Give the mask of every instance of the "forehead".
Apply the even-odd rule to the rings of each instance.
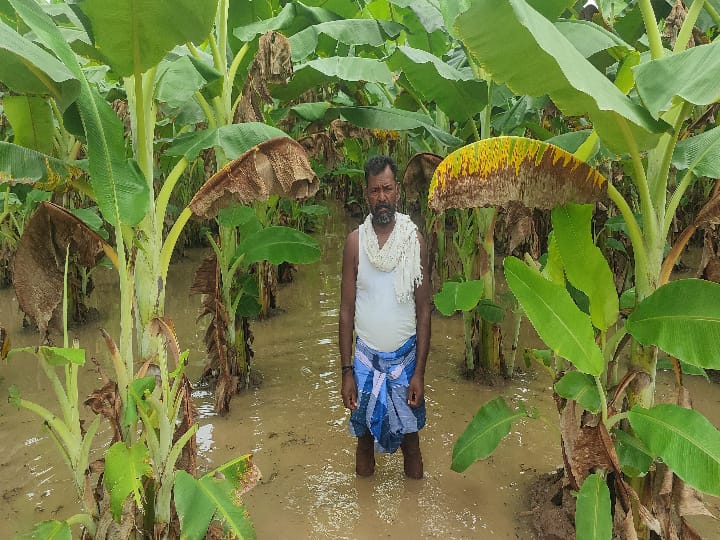
[[[377,174],[368,176],[368,189],[369,189],[375,186],[380,186],[388,184],[395,184],[395,179],[391,169],[388,165],[384,170]]]

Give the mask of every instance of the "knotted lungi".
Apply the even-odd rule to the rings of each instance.
[[[414,373],[416,362],[416,336],[412,336],[396,351],[389,353],[379,352],[371,348],[358,337],[355,341],[354,373],[358,392],[358,408],[351,412],[349,430],[352,435],[359,437],[370,431],[375,441],[375,450],[379,452],[394,453],[401,444],[404,434],[416,432],[425,426],[426,416],[425,401],[415,409],[407,404],[409,382]]]

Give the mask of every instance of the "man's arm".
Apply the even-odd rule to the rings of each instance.
[[[355,311],[356,289],[358,258],[359,236],[357,228],[348,235],[343,252],[341,291],[339,326],[339,346],[341,366],[353,366],[352,350],[353,332]],[[355,381],[353,369],[345,369],[341,368],[342,383],[341,394],[344,406],[352,410],[357,409],[357,387]]]
[[[424,379],[426,363],[429,350],[431,327],[430,319],[431,303],[430,298],[431,288],[428,267],[428,260],[426,244],[422,236],[418,231],[418,237],[420,244],[420,256],[422,268],[422,282],[415,290],[416,326],[417,347],[416,352],[416,367],[408,389],[408,404],[412,407],[418,407],[423,403],[424,395]]]

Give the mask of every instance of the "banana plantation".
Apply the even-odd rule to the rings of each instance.
[[[7,0],[0,0],[0,380],[5,513],[0,536],[38,539],[375,538],[380,536],[466,538],[669,539],[720,538],[720,415],[720,121],[720,0]],[[342,404],[337,342],[341,243],[368,213],[363,164],[373,155],[390,155],[399,165],[400,211],[409,214],[427,242],[433,298],[433,330],[428,365],[428,433],[422,441],[429,475],[414,483],[404,480],[391,456],[377,479],[356,479]],[[503,527],[492,521],[494,498],[505,504]]]

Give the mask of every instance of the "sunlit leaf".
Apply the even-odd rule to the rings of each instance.
[[[527,416],[525,411],[511,409],[502,397],[497,397],[483,405],[457,440],[453,448],[451,469],[456,472],[463,472],[475,461],[484,459],[491,455],[505,436],[509,434],[514,421]]]
[[[503,137],[487,139],[470,144],[448,155],[437,167],[430,188],[429,205],[438,212],[449,208],[462,208],[505,205],[512,201],[517,201],[530,208],[551,208],[572,202],[581,204],[596,201],[605,197],[607,186],[605,179],[600,173],[562,149],[543,142],[521,137]]]
[[[569,204],[552,210],[552,220],[554,235],[562,257],[566,275],[572,285],[586,294],[589,299],[589,310],[593,324],[597,328],[604,331],[616,322],[619,314],[619,304],[612,271],[599,248],[594,244],[591,231],[594,206],[590,205],[581,205]]]
[[[108,103],[87,80],[74,52],[53,22],[35,2],[10,1],[25,23],[31,27],[40,41],[53,51],[80,82],[81,92],[77,99],[86,137],[90,176],[96,199],[105,219],[115,227],[122,223],[132,226],[137,224],[144,216],[149,204],[149,186],[135,163],[127,160],[125,152],[124,126]]]
[[[149,462],[149,453],[147,448],[142,442],[138,442],[128,448],[125,443],[119,442],[112,445],[105,454],[105,463],[104,482],[110,494],[112,515],[118,522],[122,512],[122,507],[127,496],[132,493],[138,505],[142,505],[141,499],[143,487],[141,481],[143,476],[150,476],[152,472]]]
[[[505,274],[508,285],[524,310],[543,342],[557,354],[571,362],[579,371],[597,376],[604,370],[604,362],[601,351],[595,342],[593,329],[589,317],[576,306],[565,287],[549,281],[515,257],[506,257],[504,261]]]
[[[704,368],[720,369],[720,350],[717,345],[720,341],[720,284],[698,279],[684,279],[670,282],[659,288],[639,304],[631,314],[626,323],[627,331],[643,345],[656,345],[665,352],[687,363]]]
[[[517,94],[534,96],[549,95],[555,105],[567,116],[587,115],[604,144],[617,153],[623,153],[634,143],[641,149],[653,148],[659,139],[659,134],[669,127],[665,123],[655,120],[646,110],[626,96],[602,73],[595,68],[562,34],[552,23],[532,8],[523,0],[478,0],[456,20],[456,28],[460,38],[478,63],[492,78],[494,82],[505,84]],[[517,61],[523,58],[531,58],[532,62]],[[629,141],[624,132],[626,127],[629,134]]]
[[[577,540],[611,540],[613,529],[611,510],[610,493],[604,478],[598,474],[591,474],[584,481],[577,496],[575,518],[575,525]]]
[[[716,496],[720,495],[720,431],[710,423],[708,419],[696,411],[671,404],[662,404],[649,409],[636,406],[629,411],[630,424],[638,437],[643,441],[650,451],[660,458],[683,480],[696,489]]]

